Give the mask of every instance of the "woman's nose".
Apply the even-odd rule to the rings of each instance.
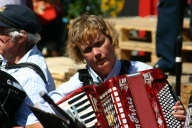
[[[100,54],[100,52],[99,48],[93,48],[93,53],[95,56],[99,54]]]

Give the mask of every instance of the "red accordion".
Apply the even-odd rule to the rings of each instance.
[[[99,127],[103,128],[107,127],[138,128],[154,128],[161,127],[159,128],[174,127],[181,127],[180,122],[172,114],[174,103],[177,99],[175,95],[173,90],[167,81],[166,77],[162,71],[158,69],[149,69],[151,70],[142,71],[136,74],[124,75],[112,78],[103,83],[98,86],[85,86],[71,93],[67,96],[57,103],[60,107],[66,110],[70,114],[72,114],[81,119],[86,123],[86,127]]]

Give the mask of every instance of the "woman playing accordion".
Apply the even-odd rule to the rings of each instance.
[[[109,22],[98,16],[85,14],[75,19],[74,19],[70,27],[68,35],[68,41],[66,51],[70,58],[76,62],[74,63],[86,63],[86,69],[77,71],[75,75],[70,78],[70,80],[60,85],[56,90],[49,93],[49,95],[54,101],[56,103],[69,94],[74,91],[86,85],[99,85],[104,82],[110,79],[118,76],[124,74],[132,74],[140,72],[146,70],[152,69],[152,67],[148,65],[138,61],[129,61],[126,63],[117,59],[115,53],[115,48],[117,48],[119,43],[118,36],[119,36],[117,32],[114,27],[114,24]],[[185,112],[183,107],[180,103],[180,101],[177,101],[173,108],[173,114],[179,121],[184,122],[185,120]],[[30,115],[28,118],[28,124],[32,124],[25,127],[28,128],[38,126],[40,127],[41,123],[34,123],[39,120],[33,120],[35,115]],[[109,116],[110,118],[110,113]]]

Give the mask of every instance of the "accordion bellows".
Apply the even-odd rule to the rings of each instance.
[[[174,116],[171,112],[173,111],[174,102],[178,100],[173,90],[169,84],[166,77],[162,71],[158,69],[149,69],[151,70],[142,71],[138,73],[134,74],[127,75],[127,74],[120,76],[112,78],[103,83],[98,86],[85,86],[71,93],[67,96],[57,103],[60,107],[66,110],[70,114],[74,115],[84,121],[87,127],[94,127],[105,128],[110,127],[121,128],[152,128],[181,127],[180,122]]]

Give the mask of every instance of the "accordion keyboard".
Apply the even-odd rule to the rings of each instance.
[[[59,105],[62,109],[66,110],[69,114],[77,117],[78,118],[79,118],[84,121],[87,128],[93,128],[95,127],[95,123],[97,122],[96,116],[90,103],[86,94],[84,93],[86,92],[82,92],[72,97]]]
[[[173,109],[172,108],[174,105],[173,97],[172,96],[169,89],[168,85],[169,84],[165,85],[163,89],[158,93],[158,97],[163,111],[164,117],[165,115],[165,120],[168,127],[173,128],[180,128],[181,126],[180,122],[174,117],[172,113]]]

